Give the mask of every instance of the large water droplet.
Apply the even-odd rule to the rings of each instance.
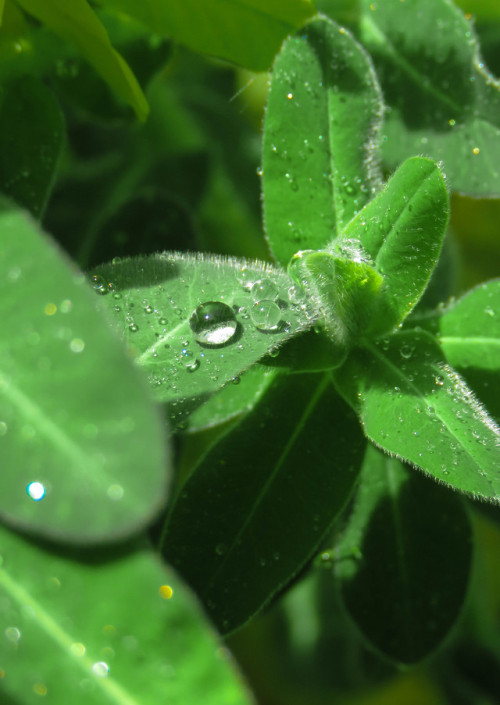
[[[281,311],[278,305],[274,301],[266,300],[262,300],[255,303],[251,310],[250,314],[253,322],[258,329],[265,331],[272,331],[277,329],[281,319]]]
[[[262,279],[256,281],[251,288],[251,295],[254,301],[258,302],[264,299],[272,300],[276,298],[278,294],[278,290],[275,284],[271,280],[267,279]]]
[[[190,318],[189,323],[197,342],[203,345],[214,346],[222,346],[227,344],[235,337],[237,329],[237,322],[235,314],[231,307],[221,302],[206,302],[201,304],[195,309]]]

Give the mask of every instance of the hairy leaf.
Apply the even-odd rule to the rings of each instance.
[[[476,399],[461,377],[443,361],[440,349],[431,335],[424,331],[413,330],[401,333],[366,348],[354,351],[343,366],[334,372],[337,386],[359,415],[365,434],[377,445],[388,452],[421,468],[435,479],[480,498],[500,500],[500,455],[498,451],[500,430]]]
[[[304,24],[315,12],[311,0],[231,0],[185,0],[143,0],[139,3],[134,0],[101,0],[102,4],[116,9],[138,19],[156,33],[165,34],[195,50],[237,63],[255,71],[264,71],[268,69],[276,52],[286,35]]]
[[[41,535],[81,542],[110,540],[127,535],[141,528],[155,515],[165,498],[165,485],[170,472],[170,464],[165,452],[166,441],[161,421],[139,376],[95,308],[95,297],[80,274],[69,267],[51,241],[42,235],[28,216],[3,204],[0,216],[2,243],[0,247],[0,305],[2,324],[0,348],[0,449],[2,460],[0,479],[0,515],[8,522]]]
[[[364,461],[355,508],[336,550],[340,558],[336,564],[336,574],[340,578],[344,603],[360,630],[378,650],[397,662],[414,663],[426,657],[440,645],[459,615],[465,599],[472,557],[472,531],[462,498],[428,481],[417,473],[410,471],[398,460],[387,456],[369,445]]]
[[[87,705],[92,702],[107,705],[149,705],[162,702],[189,703],[204,702],[213,705],[243,705],[249,702],[230,667],[219,655],[216,641],[196,602],[174,571],[161,565],[154,552],[147,547],[103,563],[99,559],[80,563],[44,550],[0,528],[0,632],[2,636],[0,698],[15,697],[25,705],[35,705],[45,696],[50,705]]]
[[[329,20],[323,18],[312,22],[285,43],[274,65],[264,131],[262,168],[263,173],[264,215],[268,239],[277,260],[285,266],[297,249],[318,249],[324,247],[366,202],[379,186],[378,141],[382,110],[381,93],[369,58],[348,31]]]
[[[226,633],[242,625],[283,587],[311,556],[333,521],[345,505],[355,484],[364,446],[360,429],[349,409],[334,392],[329,375],[279,375],[257,407],[208,451],[181,490],[164,531],[163,553],[195,589],[219,628]],[[322,422],[326,419],[333,432],[325,434]]]
[[[102,307],[110,311],[116,328],[126,339],[129,349],[137,364],[147,371],[157,399],[172,403],[173,415],[191,410],[202,400],[206,400],[211,394],[296,333],[313,325],[317,314],[295,291],[292,280],[281,270],[257,262],[168,253],[161,255],[125,260],[96,268],[94,282]]]
[[[442,162],[452,189],[475,196],[500,194],[500,82],[489,73],[482,60],[472,24],[449,0],[362,0],[361,38],[374,58],[380,76],[385,98],[391,108],[385,127],[384,158],[392,169],[404,159],[415,154],[423,154]]]

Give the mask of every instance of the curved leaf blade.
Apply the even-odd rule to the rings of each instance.
[[[0,514],[5,521],[40,535],[79,542],[104,541],[128,535],[140,529],[153,518],[164,501],[170,466],[166,453],[165,429],[145,387],[121,347],[95,309],[95,297],[79,274],[74,272],[26,214],[4,205],[0,216],[0,306],[2,322],[2,339],[0,345],[0,446],[2,457],[2,471],[0,475]]]
[[[429,159],[415,157],[405,161],[382,190],[347,226],[334,246],[349,252],[358,242],[361,246],[361,251],[366,253],[377,270],[384,278],[384,284],[381,290],[383,304],[372,328],[387,331],[401,323],[419,301],[428,283],[440,254],[447,225],[449,212],[448,195],[443,177],[437,165]]]
[[[70,12],[64,0],[17,0],[24,10],[45,24],[60,37],[75,44],[85,57],[108,84],[118,97],[133,108],[140,120],[145,120],[150,110],[140,86],[126,62],[112,46],[107,33],[100,21],[86,0],[72,0]]]
[[[279,0],[211,0],[210,4],[202,0],[144,0],[140,3],[130,0],[104,0],[105,4],[138,19],[156,33],[166,34],[195,51],[206,53],[238,64],[254,71],[267,71],[285,36],[302,25],[315,13],[314,6],[310,0],[288,0],[285,4]]]
[[[365,456],[355,508],[336,550],[344,558],[336,563],[335,571],[340,580],[344,604],[361,631],[377,649],[394,661],[408,664],[420,661],[438,648],[458,618],[465,600],[472,559],[472,530],[462,498],[441,488],[408,469],[398,460],[387,456],[370,445]]]
[[[208,398],[212,394],[292,336],[314,324],[317,314],[302,298],[297,298],[293,282],[283,270],[257,262],[171,253],[160,255],[124,260],[99,267],[95,271],[94,278],[99,296],[99,302],[113,317],[112,323],[125,339],[135,362],[147,372],[157,398],[172,405],[173,414]],[[214,304],[225,313],[227,326],[220,329],[222,337],[211,340],[197,337],[193,319],[199,306]]]
[[[362,39],[375,60],[386,100],[391,108],[384,130],[387,138],[383,145],[384,159],[392,169],[404,159],[415,154],[423,154],[443,163],[452,190],[475,196],[491,196],[500,194],[500,82],[488,72],[479,54],[479,47],[472,25],[450,0],[387,0],[375,2],[363,0]]]
[[[304,29],[286,41],[274,65],[264,129],[262,164],[265,226],[270,244],[277,261],[285,266],[298,249],[319,249],[325,246],[365,203],[380,185],[378,142],[382,111],[382,100],[378,83],[369,58],[348,31],[324,17],[308,24]]]
[[[479,498],[500,501],[500,429],[488,415],[458,374],[443,361],[440,349],[433,337],[424,331],[414,330],[400,333],[367,348],[353,351],[343,367],[333,373],[338,388],[359,415],[364,431],[368,438],[385,451],[422,469],[440,482]]]
[[[42,216],[55,180],[56,171],[64,140],[65,130],[63,115],[55,98],[49,89],[40,81],[32,77],[25,76],[20,79],[8,82],[4,87],[0,107],[0,153],[2,157],[0,164],[0,189],[15,200],[21,207],[26,207],[36,218]]]
[[[297,572],[311,556],[335,518],[346,504],[354,487],[363,452],[363,439],[357,421],[334,391],[329,375],[279,375],[257,407],[207,452],[182,488],[164,530],[162,552],[195,589],[220,630],[225,634],[240,626],[263,607]],[[326,418],[335,432],[325,435],[321,421]]]
[[[105,563],[93,562],[79,563],[45,551],[2,528],[0,532],[0,631],[2,636],[0,693],[2,698],[12,696],[26,705],[36,705],[44,695],[52,705],[86,705],[90,702],[106,705],[148,705],[161,702],[191,703],[204,702],[214,705],[244,705],[250,702],[229,666],[218,654],[217,643],[197,604],[174,571],[161,565],[153,551],[145,548]]]

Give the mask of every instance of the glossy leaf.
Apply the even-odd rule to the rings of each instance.
[[[416,157],[408,160],[399,168],[385,187],[349,224],[333,247],[361,262],[368,255],[368,260],[384,278],[384,283],[380,291],[382,301],[370,327],[373,332],[389,331],[404,320],[423,294],[440,254],[448,220],[448,196],[443,177],[436,164],[430,160]],[[361,245],[360,252],[355,251]]]
[[[472,531],[462,498],[430,482],[419,474],[405,468],[399,460],[387,456],[373,446],[369,446],[364,461],[355,509],[335,551],[344,558],[336,563],[336,574],[340,578],[344,603],[360,630],[376,648],[394,661],[413,664],[426,657],[441,644],[460,614],[466,595],[472,558]]]
[[[183,410],[189,405],[208,398],[211,394],[296,333],[313,325],[317,315],[304,299],[288,293],[294,282],[281,270],[256,262],[167,253],[150,257],[125,260],[100,267],[95,271],[94,280],[101,305],[111,313],[115,327],[125,338],[135,362],[147,372],[158,399],[173,404],[173,412],[181,411],[180,401],[184,401]]]
[[[326,246],[336,234],[366,202],[380,185],[378,158],[378,138],[382,109],[381,93],[369,58],[348,31],[329,20],[323,18],[312,22],[297,34],[286,41],[274,65],[264,129],[262,166],[263,172],[264,216],[267,235],[276,259],[285,266],[298,249],[319,249]]]
[[[64,139],[65,126],[61,111],[55,98],[42,82],[34,78],[24,77],[9,83],[4,87],[0,99],[0,153],[2,157],[0,163],[0,190],[11,197],[21,206],[29,209],[34,216],[41,217],[53,185],[57,166]],[[33,114],[38,118],[33,121]]]
[[[354,417],[334,391],[329,375],[278,376],[258,406],[206,453],[183,486],[170,514],[163,536],[163,554],[193,586],[219,628],[226,633],[239,627],[267,603],[275,593],[290,580],[311,556],[333,521],[345,505],[355,484],[364,446],[360,429]],[[325,435],[322,423],[326,418],[334,432]]]
[[[436,479],[456,489],[487,499],[500,499],[500,455],[498,451],[500,430],[478,402],[461,377],[443,361],[440,348],[429,333],[415,330],[400,333],[364,349],[353,351],[343,367],[334,372],[337,386],[359,415],[365,434],[377,445],[388,452],[419,467]]]
[[[276,52],[286,35],[303,25],[315,12],[313,3],[309,0],[258,0],[211,0],[210,4],[203,0],[144,0],[138,3],[133,0],[103,0],[104,4],[134,17],[150,28],[153,32],[167,35],[196,51],[206,53],[239,64],[255,71],[264,71],[268,69]]]
[[[39,704],[42,695],[53,705],[86,705],[90,703],[132,705],[151,705],[162,702],[183,704],[201,702],[217,705],[244,705],[249,701],[229,664],[225,663],[211,630],[192,596],[174,571],[161,565],[155,554],[145,548],[103,563],[98,560],[80,563],[46,551],[1,528],[0,533],[0,605],[1,663],[0,698],[15,697],[25,705]]]
[[[415,154],[425,155],[443,163],[451,189],[476,196],[486,196],[500,193],[500,85],[483,64],[472,25],[450,0],[395,0],[363,0],[362,39],[375,60],[385,97],[391,109],[385,126],[384,158],[392,169],[404,159]]]
[[[164,429],[139,376],[95,308],[95,297],[79,274],[69,267],[52,242],[41,233],[27,215],[4,204],[0,219],[0,302],[2,325],[0,352],[0,449],[2,460],[0,479],[0,514],[5,521],[37,534],[77,542],[104,541],[127,535],[143,527],[157,512],[164,502],[170,467],[165,451]]]
[[[43,23],[62,38],[75,44],[83,55],[110,86],[119,98],[133,107],[139,119],[146,120],[149,108],[141,89],[129,67],[118,52],[113,48],[106,31],[86,0],[71,0],[71,12],[68,12],[66,0],[17,0],[23,9]]]
[[[450,364],[455,367],[462,368],[471,367],[495,371],[500,369],[500,280],[494,280],[478,286],[457,301],[453,303],[442,312],[439,318],[437,338]]]

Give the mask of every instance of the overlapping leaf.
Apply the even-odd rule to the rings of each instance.
[[[313,3],[309,0],[288,0],[284,3],[280,0],[211,0],[210,4],[203,0],[144,0],[139,3],[134,0],[101,0],[102,4],[114,8],[139,20],[156,33],[165,34],[194,50],[232,61],[255,71],[268,70],[274,56],[286,35],[303,25],[315,12]]]
[[[483,64],[472,25],[450,0],[362,0],[361,38],[374,58],[387,102],[391,108],[385,127],[384,158],[392,169],[404,159],[415,154],[422,154],[442,162],[452,189],[475,196],[488,196],[500,193],[500,85]]]
[[[49,553],[2,528],[0,534],[0,632],[2,637],[0,699],[12,697],[26,705],[33,705],[44,699],[54,705],[98,703],[104,705],[155,705],[162,702],[183,704],[201,702],[213,705],[245,705],[249,700],[231,667],[227,662],[197,604],[178,576],[169,568],[162,566],[153,552],[145,548],[104,563],[97,561],[80,563]]]
[[[415,330],[401,333],[363,349],[353,351],[343,367],[334,373],[337,385],[359,415],[365,434],[377,445],[388,452],[419,467],[439,481],[477,497],[500,500],[500,430],[471,392],[461,377],[443,361],[440,348],[429,333]]]
[[[362,632],[377,649],[397,662],[415,663],[436,649],[448,633],[459,615],[465,599],[472,557],[472,532],[462,498],[430,482],[418,473],[406,469],[400,461],[386,455],[369,445],[364,461],[355,509],[335,550],[342,558],[336,563],[335,570],[341,581],[343,600],[352,617]]]
[[[94,281],[101,305],[110,312],[114,326],[125,338],[130,351],[135,360],[148,374],[157,399],[171,403],[174,415],[208,397],[258,360],[298,332],[314,324],[317,313],[295,289],[293,281],[281,270],[259,263],[167,253],[163,255],[125,260],[100,267],[95,271]]]
[[[324,18],[312,22],[297,34],[286,41],[274,65],[264,131],[263,152],[263,176],[264,216],[267,233],[274,255],[285,266],[298,249],[318,249],[325,246],[365,203],[379,186],[378,141],[382,109],[380,90],[369,58],[347,30]]]
[[[306,375],[279,375],[256,408],[209,450],[193,470],[175,502],[164,532],[163,553],[195,589],[222,632],[232,631],[249,619],[303,566],[347,501],[355,484],[363,453],[363,438],[357,421],[332,388],[329,374]],[[332,431],[325,434],[324,420]]]
[[[125,536],[143,527],[156,513],[164,501],[170,466],[162,423],[139,376],[105,322],[95,309],[95,297],[79,274],[69,267],[51,242],[42,235],[28,216],[3,203],[0,215],[0,306],[2,322],[0,350],[0,450],[2,461],[0,480],[0,514],[6,521],[38,534],[77,542],[104,541]]]

